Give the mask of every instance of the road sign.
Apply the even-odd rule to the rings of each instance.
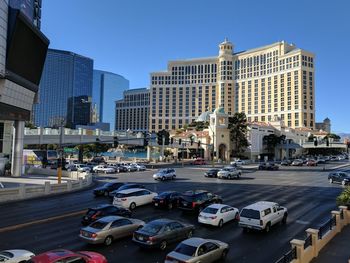
[[[77,149],[73,148],[64,148],[64,153],[76,153],[79,151]]]

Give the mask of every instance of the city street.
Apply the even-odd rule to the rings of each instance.
[[[205,189],[220,195],[223,199],[223,203],[242,209],[246,205],[262,200],[277,202],[288,208],[289,212],[288,222],[286,226],[280,225],[273,227],[270,233],[243,233],[242,229],[234,222],[226,224],[221,229],[199,225],[195,215],[185,214],[175,208],[171,211],[156,209],[151,206],[137,207],[132,216],[147,222],[157,218],[170,218],[196,225],[194,236],[221,240],[230,244],[230,250],[226,262],[259,263],[273,262],[290,249],[289,241],[296,237],[303,238],[308,227],[317,227],[330,217],[330,211],[336,207],[335,199],[342,189],[341,185],[329,185],[327,175],[331,169],[345,163],[337,162],[333,164],[327,164],[327,170],[323,171],[324,166],[312,167],[281,167],[281,171],[258,171],[254,168],[244,169],[241,180],[221,180],[214,178],[205,178],[203,174],[209,168],[195,167],[176,168],[177,177],[176,181],[157,182],[152,179],[153,170],[113,175],[95,175],[99,185],[106,181],[141,182],[149,189],[158,192],[169,190],[183,191],[193,189]],[[105,197],[95,198],[92,193],[92,189],[82,191],[68,194],[1,205],[0,236],[0,250],[17,248],[26,249],[38,253],[59,248],[66,248],[72,250],[88,250],[97,251],[106,256],[109,262],[163,262],[167,253],[174,248],[175,244],[167,248],[165,252],[141,249],[131,241],[131,237],[116,241],[109,247],[87,245],[78,238],[79,231],[81,226],[80,222],[83,212],[96,205],[111,202]],[[344,166],[343,171],[350,168]]]

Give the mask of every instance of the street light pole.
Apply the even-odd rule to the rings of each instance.
[[[63,153],[62,146],[64,130],[63,124],[64,120],[62,119],[60,123],[60,130],[59,141],[58,150],[59,156],[57,170],[58,184],[61,184],[62,175],[63,157]]]

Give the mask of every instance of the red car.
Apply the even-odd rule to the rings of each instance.
[[[28,261],[26,262],[33,263],[51,263],[60,262],[81,263],[107,263],[107,262],[106,258],[102,255],[98,253],[94,252],[84,251],[73,252],[68,250],[61,249],[63,250],[54,250],[50,251],[37,255],[33,257]]]
[[[315,160],[311,159],[307,161],[306,165],[309,166],[317,166],[317,162]]]
[[[206,163],[206,161],[202,158],[198,158],[191,163],[194,165],[205,165]]]

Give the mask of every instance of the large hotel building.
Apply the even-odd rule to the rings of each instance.
[[[249,121],[269,122],[277,117],[284,121],[286,125],[292,128],[302,127],[315,128],[314,54],[282,41],[265,46],[241,52],[235,53],[232,43],[226,40],[219,46],[219,56],[215,57],[201,58],[170,61],[166,71],[151,73],[150,102],[150,118],[149,127],[150,131],[157,131],[163,129],[176,129],[192,122],[202,113],[208,110],[213,110],[219,106],[224,108],[225,112],[231,115],[237,112],[245,112]]]

